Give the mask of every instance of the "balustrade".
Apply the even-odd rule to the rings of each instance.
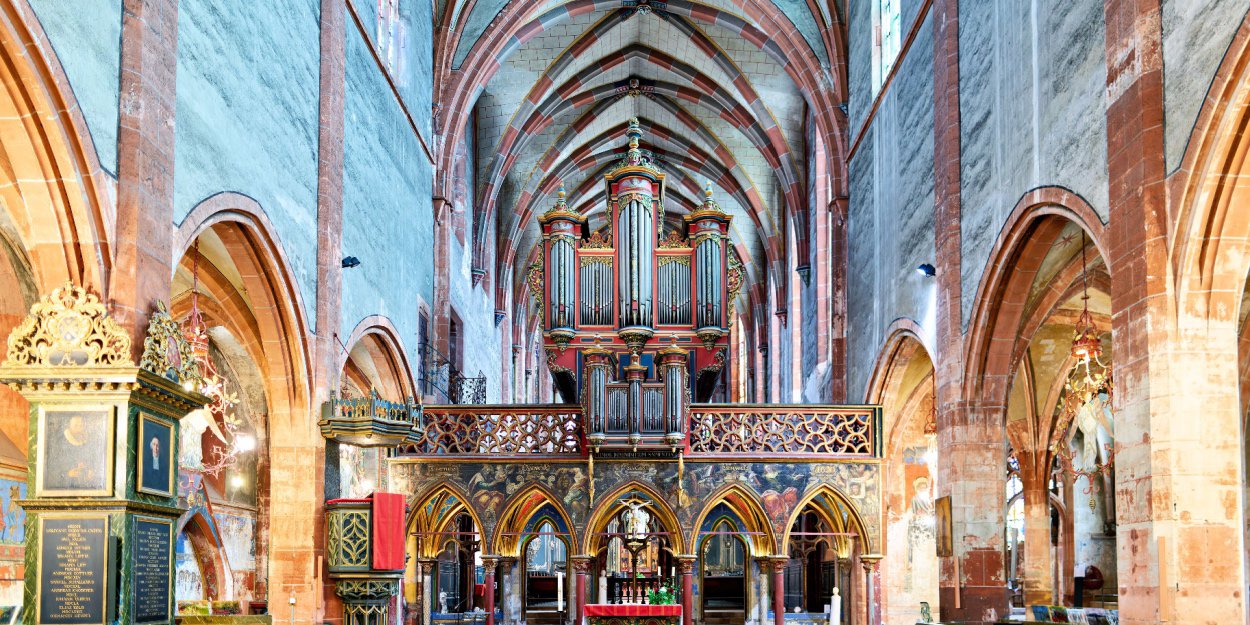
[[[691,456],[723,454],[741,456],[759,455],[774,458],[779,454],[794,456],[880,457],[881,445],[878,432],[881,426],[881,408],[872,406],[851,407],[788,405],[703,404],[690,406],[689,450]]]
[[[581,407],[566,405],[523,406],[519,405],[479,405],[475,406],[425,406],[422,425],[408,444],[400,446],[399,453],[409,455],[507,455],[559,457],[584,457]]]

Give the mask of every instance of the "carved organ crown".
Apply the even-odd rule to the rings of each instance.
[[[554,205],[539,218],[543,233],[542,299],[548,362],[565,401],[586,401],[590,442],[609,445],[619,437],[634,447],[680,437],[693,379],[695,398],[703,402],[715,387],[726,359],[729,326],[728,231],[731,219],[714,201],[709,184],[703,203],[666,233],[663,207],[665,176],[639,143],[642,134],[636,119],[631,119],[627,130],[628,150],[605,176],[609,223],[600,231],[588,232],[588,218],[568,207],[562,186]]]

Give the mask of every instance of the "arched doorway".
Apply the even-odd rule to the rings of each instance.
[[[542,517],[533,534],[527,535],[523,550],[523,595],[522,616],[528,625],[550,625],[564,621],[570,588],[567,588],[569,544],[563,532],[558,531],[558,527],[550,517]]]
[[[841,625],[864,625],[869,622],[867,596],[860,558],[874,549],[858,511],[845,497],[828,485],[819,485],[804,498],[792,516],[782,546],[789,559],[785,564],[783,605],[787,613],[807,614],[811,618],[828,621],[832,618],[824,608],[841,601]]]
[[[637,483],[632,483],[603,498],[591,517],[585,538],[585,553],[593,557],[592,578],[598,580],[598,593],[588,593],[593,599],[597,594],[598,600],[590,603],[641,603],[647,592],[655,590],[660,586],[679,587],[680,583],[677,577],[676,556],[682,553],[684,542],[679,522],[665,500],[649,488]]]
[[[886,342],[868,394],[870,402],[882,404],[885,417],[886,460],[883,466],[886,497],[885,526],[886,542],[881,600],[885,622],[917,622],[922,620],[926,607],[931,615],[939,614],[939,563],[936,557],[936,521],[933,494],[937,492],[940,451],[937,441],[937,419],[934,366],[921,340],[922,329],[913,322],[900,319]]]
[[[484,595],[477,592],[482,566],[482,540],[481,525],[466,497],[457,489],[446,484],[438,486],[409,502],[408,537],[407,552],[409,563],[405,579],[405,598],[411,607],[407,611],[423,623],[430,623],[441,615],[455,615],[470,612],[484,603]]]
[[[709,533],[704,536],[699,555],[699,584],[703,622],[709,624],[742,624],[749,610],[747,587],[747,545],[741,535],[743,531],[739,521],[726,509],[713,511],[715,516]]]

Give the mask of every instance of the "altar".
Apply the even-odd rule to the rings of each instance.
[[[681,623],[683,611],[681,605],[619,604],[586,604],[584,613],[589,625],[677,625]]]

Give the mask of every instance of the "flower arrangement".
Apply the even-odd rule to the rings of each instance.
[[[648,590],[647,595],[648,603],[652,605],[671,605],[676,604],[677,600],[675,591],[666,585],[661,585],[656,589]]]

